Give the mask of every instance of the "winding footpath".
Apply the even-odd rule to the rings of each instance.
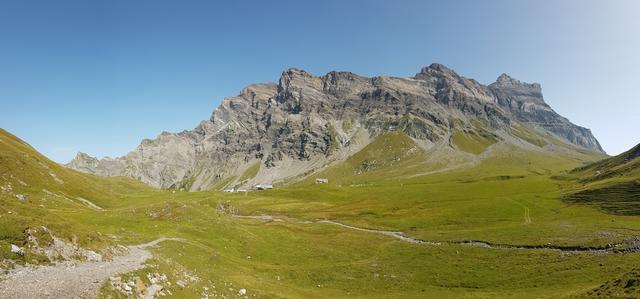
[[[78,262],[68,261],[49,266],[20,266],[0,276],[0,298],[95,298],[104,281],[110,277],[119,274],[133,271],[143,268],[145,263],[152,255],[146,248],[154,246],[161,242],[168,241],[176,241],[185,242],[185,239],[173,238],[160,238],[148,243],[128,247],[127,255],[115,256],[111,261],[93,262]],[[296,223],[311,224],[326,224],[363,232],[379,234],[413,244],[434,245],[458,245],[502,249],[535,250],[553,250],[562,252],[604,254],[636,253],[640,251],[640,239],[636,238],[623,246],[615,244],[602,248],[571,246],[533,245],[520,245],[498,244],[482,241],[432,241],[417,239],[406,235],[402,232],[363,228],[325,219],[314,221],[295,221]],[[288,219],[277,218],[269,215],[249,216],[233,215],[233,217],[271,222],[293,222]]]
[[[96,298],[99,290],[105,280],[112,276],[122,273],[130,272],[142,268],[147,260],[153,255],[145,249],[164,241],[182,241],[182,239],[172,238],[160,238],[149,243],[128,247],[128,254],[120,256],[115,256],[111,261],[93,262],[74,262],[68,261],[50,266],[38,266],[18,267],[0,276],[0,298]]]

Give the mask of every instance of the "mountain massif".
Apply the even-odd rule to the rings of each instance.
[[[260,183],[279,183],[306,177],[349,158],[386,132],[400,132],[410,138],[425,154],[425,159],[439,160],[446,157],[448,167],[479,161],[498,144],[545,152],[577,152],[586,151],[603,153],[601,146],[588,129],[576,125],[558,114],[544,101],[540,84],[525,83],[503,74],[492,84],[486,85],[462,76],[440,64],[433,64],[420,70],[414,77],[404,78],[381,76],[369,78],[349,72],[332,72],[320,77],[298,69],[285,70],[277,83],[253,84],[243,89],[238,96],[225,98],[209,119],[202,122],[192,130],[175,133],[164,132],[154,140],[146,139],[134,150],[122,157],[98,159],[80,152],[67,166],[80,171],[106,176],[128,176],[159,188],[183,188],[189,190],[218,189],[231,186],[240,187]]]
[[[99,160],[80,153],[69,166],[87,172],[116,177],[100,177],[64,167],[46,158],[24,141],[0,128],[0,298],[58,297],[63,298],[233,298],[266,297],[291,298],[409,297],[466,298],[508,297],[525,298],[635,298],[639,291],[640,213],[640,145],[616,157],[606,157],[592,134],[555,113],[543,100],[539,85],[523,83],[504,75],[488,87],[459,76],[442,65],[430,65],[412,78],[365,78],[349,73],[332,73],[320,78],[299,70],[286,70],[278,84],[250,85],[238,96],[225,99],[212,117],[191,131],[161,134],[157,139],[145,141],[125,157]],[[241,188],[260,183],[283,183],[270,192],[182,192],[152,188],[137,180],[162,188],[191,190]]]

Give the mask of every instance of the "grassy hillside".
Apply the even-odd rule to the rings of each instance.
[[[637,298],[640,293],[640,269],[634,269],[630,271],[622,274],[618,277],[609,281],[608,281],[597,288],[588,292],[587,296],[590,298]]]
[[[456,130],[453,135],[451,139],[451,143],[461,150],[470,153],[475,154],[479,154],[485,151],[487,147],[497,142],[496,137],[484,130],[468,130],[464,131]]]
[[[596,185],[602,185],[613,184],[625,181],[633,181],[640,178],[640,144],[633,148],[617,156],[612,157],[581,167],[575,169],[570,172],[574,178],[578,179],[580,183]]]
[[[563,192],[551,177],[556,173],[581,165],[582,161],[560,156],[551,156],[536,152],[520,152],[512,148],[497,147],[492,156],[473,167],[408,178],[381,178],[367,184],[343,185],[338,182],[321,185],[308,184],[271,192],[255,193],[261,195],[254,200],[245,196],[238,196],[248,213],[278,214],[287,217],[310,220],[327,218],[359,226],[404,231],[422,239],[433,240],[467,240],[480,239],[496,243],[527,244],[600,245],[613,241],[610,235],[599,237],[593,232],[600,226],[610,226],[608,217],[595,210],[580,208],[565,210],[565,205],[556,198]],[[354,180],[344,173],[343,181]],[[587,219],[597,214],[600,219]]]
[[[23,141],[12,135],[4,130],[0,129],[0,171],[2,180],[5,186],[12,185],[11,193],[38,196],[49,195],[44,190],[75,198],[82,197],[91,201],[100,206],[107,207],[116,204],[119,199],[132,192],[152,189],[136,180],[118,177],[112,178],[104,178],[78,172],[69,169],[49,160]],[[10,192],[4,192],[7,196]]]
[[[20,256],[9,251],[10,244],[25,245],[29,236],[28,230],[39,230],[39,237],[50,242],[50,237],[40,228],[45,227],[57,236],[67,240],[74,240],[82,246],[98,250],[112,242],[104,236],[96,234],[94,228],[77,221],[76,217],[80,215],[96,216],[102,213],[101,209],[117,206],[129,193],[152,190],[142,183],[126,178],[101,178],[67,169],[49,160],[34,150],[31,146],[0,128],[0,210],[0,259],[16,260],[21,263],[28,262],[33,263],[48,262],[44,257],[28,254]]]
[[[540,147],[542,147],[549,144],[539,133],[528,127],[519,123],[514,123],[511,128],[511,133],[515,136],[533,145]]]
[[[427,153],[410,138],[406,135],[398,132],[386,133],[379,136],[372,142],[358,152],[351,156],[343,162],[317,174],[305,181],[305,185],[311,183],[315,177],[328,178],[332,183],[348,185],[384,180],[388,178],[399,177],[407,175],[411,175],[439,167],[436,165],[429,165],[425,162],[428,158]]]
[[[552,155],[497,146],[490,157],[473,167],[417,177],[385,177],[381,175],[367,184],[343,185],[340,181],[356,180],[358,163],[353,163],[337,178],[338,182],[325,185],[300,185],[286,189],[252,193],[248,195],[222,194],[242,215],[274,215],[287,222],[248,220],[242,222],[271,228],[275,232],[283,229],[293,236],[301,237],[304,230],[314,228],[313,221],[328,219],[357,227],[403,232],[412,237],[436,242],[449,241],[481,240],[497,244],[529,246],[605,247],[609,244],[622,243],[634,236],[640,225],[637,218],[608,215],[590,207],[568,206],[559,199],[564,191],[553,176],[581,165],[587,161],[568,155]],[[307,265],[313,262],[297,255],[295,267],[301,266],[325,285],[339,286],[342,290],[331,295],[389,296],[442,297],[512,297],[516,298],[565,297],[571,296],[588,297],[597,288],[627,271],[639,260],[637,254],[621,255],[573,254],[543,250],[533,251],[503,250],[450,245],[434,247],[410,244],[384,237],[377,241],[363,239],[373,236],[338,227],[325,227],[326,231],[313,241],[317,250],[324,244],[334,244],[342,254],[352,253],[363,259],[362,264],[356,257],[342,269],[343,260],[333,261],[327,271],[344,274],[331,279],[325,278],[320,264],[313,270]],[[364,157],[373,148],[366,148],[356,157]],[[308,252],[306,246],[293,253]],[[327,253],[323,258],[336,257]],[[346,249],[336,244],[348,244]],[[384,283],[383,290],[376,287]]]
[[[573,170],[563,178],[567,183],[569,191],[565,198],[566,202],[594,205],[608,212],[625,215],[640,215],[640,145],[638,145],[628,151],[619,155],[590,164]]]
[[[125,178],[105,179],[66,170],[40,155],[29,146],[3,131],[0,137],[1,186],[11,183],[12,189],[1,193],[0,236],[3,259],[36,263],[35,257],[12,256],[7,248],[9,243],[24,242],[26,228],[44,225],[56,234],[95,249],[118,244],[139,244],[164,236],[185,239],[161,243],[152,249],[154,256],[144,269],[123,275],[124,280],[138,278],[142,286],[151,284],[147,274],[159,273],[167,276],[166,290],[171,292],[169,298],[234,297],[244,288],[249,297],[285,298],[337,298],[350,297],[373,298],[529,298],[588,297],[596,293],[616,292],[620,276],[630,282],[637,277],[638,254],[603,254],[564,252],[548,249],[483,248],[452,243],[437,245],[410,243],[387,235],[319,222],[328,219],[354,227],[400,231],[410,237],[441,242],[473,240],[522,246],[555,245],[581,248],[605,246],[610,243],[624,243],[640,229],[638,217],[607,214],[588,206],[565,204],[561,199],[564,185],[551,177],[584,164],[586,157],[581,155],[551,155],[540,152],[530,152],[497,144],[485,160],[472,166],[423,176],[425,160],[431,157],[403,134],[384,135],[344,163],[328,169],[323,175],[331,179],[329,184],[317,185],[307,181],[282,189],[244,193],[162,191],[151,189]],[[100,295],[106,298],[123,297],[105,281]],[[257,220],[242,216],[272,215]],[[26,203],[17,198],[16,194],[27,194]],[[92,207],[76,197],[82,197],[100,208]],[[59,183],[48,171],[64,182]]]

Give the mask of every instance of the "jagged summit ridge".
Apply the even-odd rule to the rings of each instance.
[[[486,132],[495,136],[501,143],[520,138],[508,135],[514,125],[523,125],[556,137],[571,145],[595,151],[603,151],[589,130],[575,125],[553,111],[544,101],[539,84],[524,83],[502,74],[495,83],[485,86],[475,80],[463,77],[442,64],[430,64],[410,79],[382,76],[368,78],[349,72],[332,71],[322,76],[315,76],[303,70],[293,68],[283,71],[277,83],[252,84],[243,89],[239,95],[225,98],[213,112],[209,120],[203,121],[193,130],[176,133],[163,133],[156,139],[143,141],[137,148],[125,156],[110,160],[99,160],[80,154],[67,166],[77,169],[102,175],[124,175],[139,179],[153,186],[164,188],[206,189],[228,179],[242,177],[245,170],[256,164],[261,165],[256,177],[240,183],[273,182],[313,172],[327,164],[344,159],[364,146],[381,133],[401,130],[425,148],[457,148],[449,141],[455,132]]]
[[[517,79],[516,79],[505,73],[502,73],[496,80],[495,82],[490,85],[497,86],[515,88],[524,88],[539,89],[541,92],[541,85],[538,83],[529,83],[523,82]]]

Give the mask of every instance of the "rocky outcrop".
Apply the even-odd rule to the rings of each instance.
[[[69,162],[66,166],[82,172],[93,173],[104,175],[104,172],[100,170],[102,165],[101,166],[100,160],[85,153],[79,152],[74,159]]]
[[[509,112],[518,120],[526,123],[534,127],[538,127],[558,135],[576,145],[589,149],[601,152],[604,152],[599,143],[593,135],[590,130],[573,124],[567,119],[559,115],[546,104],[543,98],[540,84],[536,83],[530,84],[519,81],[510,77],[506,74],[502,74],[498,78],[496,82],[488,86],[489,89],[499,105]]]
[[[502,74],[494,84],[487,86],[459,75],[441,64],[433,64],[424,68],[412,78],[382,77],[367,78],[350,72],[332,72],[319,77],[298,69],[288,69],[283,72],[278,83],[255,84],[247,87],[236,96],[225,98],[209,120],[203,121],[193,130],[176,133],[163,133],[156,139],[143,141],[136,149],[125,156],[115,159],[107,158],[99,160],[81,153],[66,166],[82,171],[108,176],[123,175],[135,178],[156,187],[165,188],[207,189],[223,181],[234,181],[238,184],[261,182],[268,183],[310,173],[333,161],[343,159],[365,145],[378,134],[389,131],[402,131],[426,148],[434,146],[451,146],[449,140],[454,131],[480,127],[484,131],[507,133],[514,121],[548,133],[571,145],[595,151],[603,151],[589,130],[575,125],[556,113],[544,102],[539,84],[526,84]],[[248,169],[258,162],[260,166],[256,175],[247,177]]]

